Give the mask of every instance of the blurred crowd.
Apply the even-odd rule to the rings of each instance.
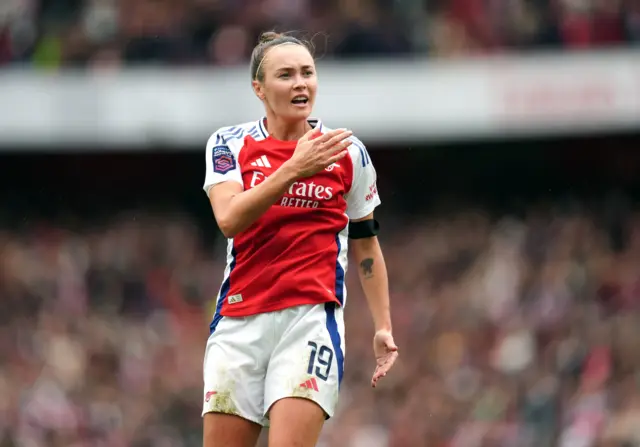
[[[269,29],[305,31],[302,36],[312,41],[319,56],[327,58],[421,54],[438,57],[450,57],[494,53],[532,48],[588,48],[636,44],[640,39],[640,0],[634,0],[264,0],[1,0],[0,5],[0,65],[24,65],[53,69],[63,66],[99,68],[115,68],[125,65],[238,65],[246,61],[260,32]]]
[[[346,312],[347,340],[346,368],[339,410],[323,431],[320,447],[603,447],[640,446],[640,215],[617,216],[574,207],[569,211],[551,205],[529,207],[524,216],[492,216],[485,210],[471,208],[424,217],[388,216],[382,240],[389,271],[395,336],[402,354],[394,370],[375,391],[369,385],[374,365],[371,346],[372,328],[368,318],[360,318],[366,306],[356,275],[348,275],[349,296]],[[222,242],[215,250],[203,243],[202,230],[186,215],[130,213],[97,225],[56,226],[31,224],[24,231],[0,230],[0,433],[0,447],[157,447],[201,446],[202,357],[214,300],[223,272],[224,250]],[[213,221],[206,231],[217,232]]]

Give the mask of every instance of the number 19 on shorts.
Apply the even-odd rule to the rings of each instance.
[[[309,341],[308,344],[310,348],[310,355],[307,373],[310,375],[314,375],[323,381],[327,381],[331,368],[334,354],[332,349],[324,345],[318,346],[317,342]]]

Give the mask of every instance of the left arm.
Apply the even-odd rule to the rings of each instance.
[[[375,329],[373,344],[374,354],[376,358],[376,366],[371,383],[372,387],[376,387],[378,380],[386,375],[398,357],[398,349],[393,339],[390,312],[390,306],[387,271],[383,255],[376,235],[357,239],[352,239],[351,243],[355,258],[358,264],[360,281],[367,300],[370,311],[372,315]],[[373,219],[373,213],[353,222],[359,222]]]
[[[347,197],[347,214],[350,220],[349,235],[353,252],[358,265],[360,281],[366,296],[375,327],[375,334],[373,340],[373,347],[376,360],[376,367],[370,384],[375,388],[379,379],[385,376],[394,363],[398,355],[398,349],[393,339],[390,312],[390,306],[388,280],[385,262],[377,237],[377,228],[373,219],[373,211],[381,203],[378,193],[376,182],[376,172],[364,145],[353,137],[353,144],[349,151],[353,165],[352,185]]]
[[[384,330],[391,332],[392,326],[391,327],[390,307],[387,272],[385,262],[377,236],[351,240],[351,244],[355,260],[358,266],[358,271],[360,280],[374,323],[375,331]],[[373,213],[361,219],[353,220],[355,222],[373,219]]]

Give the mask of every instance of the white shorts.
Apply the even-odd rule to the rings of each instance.
[[[268,411],[275,402],[283,398],[296,397],[309,399],[317,403],[329,417],[333,416],[338,400],[339,387],[343,375],[345,347],[343,309],[334,303],[297,306],[278,311],[239,318],[223,317],[219,320],[207,342],[204,360],[204,396],[203,415],[209,412],[216,412],[237,415],[264,426],[269,426]]]

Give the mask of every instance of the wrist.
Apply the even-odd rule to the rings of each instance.
[[[386,321],[388,322],[376,323],[374,324],[375,332],[385,331],[391,333],[392,331],[392,326],[390,321]]]
[[[299,178],[299,174],[297,170],[291,161],[287,159],[281,166],[278,170],[281,174],[283,178],[288,185],[293,184]]]

